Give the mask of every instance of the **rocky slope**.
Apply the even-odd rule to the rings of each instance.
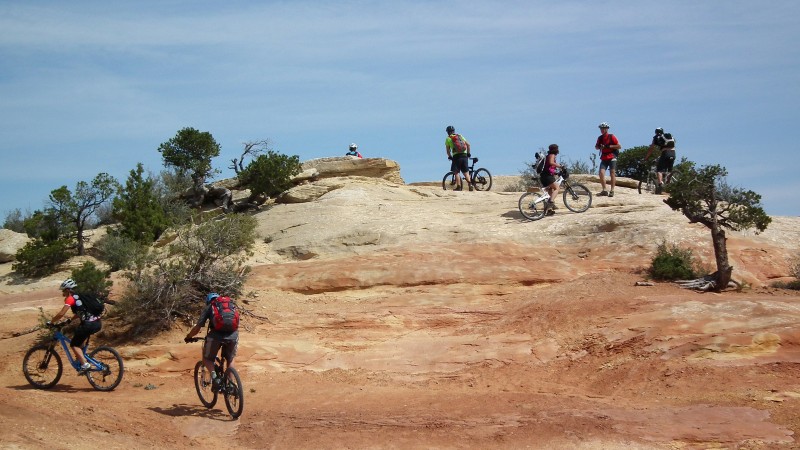
[[[436,186],[411,186],[381,177],[348,176],[318,179],[298,188],[323,193],[311,202],[271,204],[258,214],[260,236],[248,285],[248,307],[270,321],[245,318],[237,363],[247,388],[244,414],[238,421],[230,421],[221,405],[208,411],[200,405],[192,386],[191,370],[199,355],[199,346],[182,344],[180,329],[146,343],[118,345],[126,361],[126,378],[114,393],[98,393],[68,370],[54,391],[30,390],[18,366],[34,335],[12,336],[34,323],[39,305],[51,313],[60,308],[56,281],[65,274],[34,282],[4,274],[1,287],[7,320],[0,322],[2,356],[10,363],[0,370],[1,446],[15,448],[153,448],[524,448],[797,448],[800,419],[800,295],[767,287],[772,280],[788,276],[788,262],[799,253],[800,220],[778,217],[764,234],[730,233],[729,246],[735,277],[750,284],[744,292],[700,295],[669,284],[638,286],[660,240],[692,248],[709,265],[713,264],[709,232],[666,207],[659,197],[620,187],[615,198],[596,198],[588,212],[574,215],[562,206],[556,215],[536,222],[525,221],[517,210],[518,192],[445,192]],[[84,417],[71,433],[63,433],[63,415]],[[591,178],[584,179],[592,191],[600,190]]]

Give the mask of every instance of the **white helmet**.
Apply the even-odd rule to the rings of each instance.
[[[601,122],[598,127],[601,129],[606,128],[606,129],[610,128],[610,125],[606,122]]]
[[[353,151],[356,150],[357,150],[358,147],[357,144],[353,143],[351,143],[349,147],[349,149]]]
[[[73,279],[69,278],[68,279],[62,282],[60,286],[61,290],[68,289],[72,290],[76,288],[77,284]]]

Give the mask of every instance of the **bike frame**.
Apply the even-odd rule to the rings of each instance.
[[[541,192],[534,202],[535,203],[539,203],[550,199],[550,195],[547,191],[545,186],[542,185],[540,178],[536,178],[536,182],[538,185]],[[557,189],[560,189],[563,182],[566,181],[560,173],[555,182],[557,186]]]
[[[55,346],[56,341],[60,343],[69,362],[75,370],[80,370],[80,364],[72,355],[70,348],[71,339],[70,339],[59,330],[56,330],[52,339],[52,351],[56,351]],[[88,362],[93,366],[91,370],[102,370],[102,367],[99,362],[95,360],[87,354],[88,344],[88,338],[86,343],[81,350],[87,362]]]

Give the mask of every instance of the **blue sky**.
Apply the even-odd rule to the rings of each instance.
[[[214,163],[223,178],[231,176],[230,159],[239,156],[244,141],[270,139],[276,151],[306,159],[343,155],[353,141],[365,157],[383,157],[397,161],[406,182],[439,180],[449,166],[444,153],[445,126],[452,124],[469,140],[481,165],[497,175],[517,175],[538,148],[558,142],[563,158],[589,160],[601,121],[608,121],[624,148],[649,144],[654,127],[662,126],[676,136],[678,154],[699,163],[727,166],[730,184],[759,192],[768,214],[800,216],[800,153],[794,128],[800,121],[800,2],[795,0],[623,1],[301,1],[50,1],[20,2],[0,1],[0,212],[42,209],[51,190],[107,172],[123,181],[139,161],[154,173],[164,168],[157,147],[185,126],[211,132],[223,150]]]

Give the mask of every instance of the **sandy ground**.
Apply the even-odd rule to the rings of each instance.
[[[0,323],[0,351],[6,363],[0,370],[0,448],[172,448],[403,449],[407,448],[686,449],[800,449],[800,294],[756,285],[741,292],[697,294],[666,283],[639,287],[652,248],[637,242],[653,241],[653,232],[701,241],[707,236],[664,212],[663,218],[650,218],[664,205],[659,201],[623,191],[613,199],[602,199],[582,216],[564,212],[535,224],[519,220],[515,194],[485,193],[477,196],[384,201],[381,208],[403,208],[385,228],[396,233],[397,246],[376,248],[380,237],[348,231],[363,251],[288,262],[269,254],[248,279],[248,309],[270,320],[244,319],[237,363],[245,386],[244,414],[232,421],[221,400],[212,410],[204,408],[195,393],[191,371],[200,355],[200,344],[184,344],[185,325],[143,344],[116,342],[101,334],[93,342],[114,345],[125,358],[125,377],[115,392],[95,392],[86,380],[68,369],[56,387],[46,391],[33,389],[22,376],[22,359],[37,333],[13,335],[36,325],[40,306],[50,316],[60,309],[59,274],[37,282],[14,279],[0,264],[2,319]],[[796,247],[797,221],[777,221],[771,234],[730,239],[738,271],[767,281],[786,272],[773,255]],[[435,240],[437,233],[414,228],[414,216],[443,229],[434,211],[468,209],[481,226],[451,227],[448,239]],[[262,221],[267,236],[303,232],[285,214]],[[275,208],[310,216],[321,204]],[[310,248],[289,241],[283,248],[320,253],[327,243]],[[351,204],[367,188],[348,193]],[[348,212],[320,213],[337,220]],[[298,235],[297,242],[307,241],[318,234]],[[113,320],[106,320],[105,331],[113,331]]]

